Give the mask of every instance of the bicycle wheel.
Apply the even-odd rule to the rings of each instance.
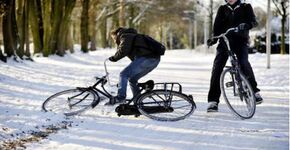
[[[179,92],[173,91],[157,90],[153,90],[153,91],[146,93],[142,94],[138,99],[136,102],[137,106],[138,109],[140,113],[152,119],[160,121],[176,121],[181,120],[191,115],[195,109],[196,108],[195,104],[192,99],[188,96]]]
[[[67,116],[70,116],[78,114],[86,110],[87,109],[92,107],[92,103],[96,101],[96,95],[89,90],[85,89],[77,88],[76,89],[72,89],[59,92],[53,95],[46,99],[42,105],[42,109],[46,112],[49,111],[57,113],[61,113]]]
[[[243,119],[247,119],[252,118],[255,112],[256,107],[256,103],[254,95],[254,93],[251,86],[248,81],[242,73],[240,75],[240,80],[237,79],[236,73],[232,72],[230,68],[226,69],[222,73],[220,80],[220,85],[221,91],[228,106],[233,113],[239,117]]]

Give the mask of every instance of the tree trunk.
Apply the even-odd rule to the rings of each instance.
[[[23,58],[24,52],[24,37],[25,39],[24,30],[24,23],[25,19],[24,12],[24,0],[18,0],[17,2],[16,13],[17,11],[16,16],[17,25],[19,33],[19,46],[17,51],[16,51],[18,56],[21,58]]]
[[[114,29],[118,29],[116,28],[120,27],[119,22],[119,13],[115,13],[114,15],[113,13],[111,20],[112,18],[112,24],[111,28]],[[114,5],[112,6],[112,10],[114,10],[118,9],[118,5],[117,4],[119,4],[114,2],[119,1],[117,0],[112,1],[116,4]],[[109,42],[109,46],[112,47],[114,42],[112,38],[109,37],[108,42]]]
[[[94,51],[95,49],[96,51],[96,44],[97,28],[96,30],[97,23],[96,19],[97,15],[97,6],[99,2],[100,1],[93,1],[93,7],[91,9],[90,17],[90,21],[89,26],[90,24],[90,31],[91,33],[90,38],[91,36],[90,41],[90,50]]]
[[[28,0],[29,2],[29,22],[31,26],[32,35],[33,39],[34,49],[34,53],[38,53],[42,52],[42,37],[43,31],[41,31],[43,27],[41,25],[42,19],[39,15],[40,11],[39,13],[39,6],[37,6],[39,0]]]
[[[128,21],[129,23],[128,24],[130,28],[135,28],[135,26],[133,22],[134,17],[135,18],[134,14],[135,12],[134,6],[135,5],[131,4],[129,6],[129,14],[130,16]]]
[[[65,0],[65,5],[64,3],[65,10],[64,8],[64,13],[60,26],[60,31],[58,35],[57,50],[58,50],[57,54],[60,54],[58,55],[63,56],[65,53],[66,44],[68,33],[70,28],[70,24],[71,14],[76,2],[76,0]]]
[[[87,51],[88,53],[88,43],[89,39],[88,28],[89,28],[88,23],[89,18],[88,16],[89,4],[89,0],[83,0],[82,6],[81,23],[81,50],[86,53]]]
[[[281,46],[280,53],[282,54],[286,54],[285,47],[285,27],[286,17],[287,16],[283,15],[281,21]]]
[[[52,5],[50,4],[52,3],[51,0],[45,0],[41,1],[43,2],[43,23],[44,35],[43,40],[44,38],[43,45],[43,55],[44,57],[48,57],[52,52],[51,46],[50,43],[51,37],[50,39],[51,33],[51,13],[50,9]]]
[[[121,27],[125,27],[125,7],[124,0],[120,0],[119,3],[120,1],[120,5],[119,20],[119,24]]]
[[[0,47],[0,60],[4,62],[7,62],[7,60],[5,56],[3,55],[2,50]]]
[[[0,60],[4,62],[8,61],[6,59],[6,55],[5,57],[2,51],[1,46],[0,48]],[[0,23],[1,27],[0,28],[0,32],[3,33],[2,28],[2,17],[0,17]],[[1,40],[0,41],[0,45],[4,44],[3,43],[2,39],[4,38],[0,38]],[[3,36],[2,35],[2,37],[3,37]]]
[[[30,53],[30,49],[29,34],[29,4],[28,0],[25,0],[25,6],[24,15],[25,17],[24,28],[25,40],[24,38],[25,42],[25,46],[26,46],[25,48],[24,55],[30,58],[31,54]]]
[[[53,0],[52,5],[52,12],[51,10],[52,18],[52,23],[51,34],[49,42],[49,49],[50,49],[52,54],[57,54],[57,49],[58,35],[60,31],[60,27],[62,19],[62,14],[63,0]]]
[[[72,26],[69,26],[69,28],[66,36],[65,45],[65,49],[70,51],[70,53],[74,53],[73,40],[72,30]]]
[[[213,14],[214,16],[213,9],[213,0],[210,0],[210,12],[208,18],[209,16],[209,24],[208,29],[209,33],[208,31],[209,35],[209,38],[211,38],[213,34]]]
[[[7,4],[7,10],[4,16],[3,17],[3,36],[4,46],[4,50],[7,55],[7,57],[11,57],[11,56],[15,55],[15,54],[17,47],[17,31],[15,15],[15,0],[8,0]]]
[[[100,28],[101,42],[101,44],[100,42],[102,48],[104,48],[108,46],[107,37],[107,18],[105,17],[100,20],[101,21]]]

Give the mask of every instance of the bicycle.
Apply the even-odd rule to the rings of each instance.
[[[247,119],[252,118],[255,113],[256,107],[256,101],[253,90],[249,82],[243,73],[241,69],[235,53],[231,50],[228,38],[226,36],[228,33],[237,31],[237,28],[230,28],[224,33],[218,36],[213,37],[212,39],[218,39],[222,38],[226,44],[227,50],[228,55],[229,55],[231,66],[226,66],[221,75],[220,80],[220,88],[226,103],[232,112],[236,115],[242,119]]]
[[[115,111],[119,117],[123,115],[133,115],[136,117],[143,115],[154,120],[163,121],[176,121],[184,119],[192,114],[196,108],[196,106],[192,96],[182,93],[182,87],[179,83],[175,82],[171,83],[155,83],[152,79],[144,83],[137,83],[140,90],[139,94],[128,100],[123,104],[119,104],[115,109]],[[93,85],[88,87],[76,87],[75,89],[71,89],[59,92],[49,97],[43,102],[42,106],[42,110],[46,112],[51,111],[57,113],[62,113],[67,116],[77,115],[91,108],[95,108],[101,101],[106,100],[110,100],[113,96],[106,90],[105,86],[107,83],[111,86],[109,75],[106,63],[108,59],[104,60],[105,76],[100,78],[96,77],[97,82]]]

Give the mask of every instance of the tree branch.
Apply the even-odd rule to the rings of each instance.
[[[272,1],[277,9],[277,11],[282,17],[283,14],[280,9],[277,3],[277,1],[273,0]]]

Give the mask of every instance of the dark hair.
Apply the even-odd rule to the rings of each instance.
[[[123,29],[125,28],[119,27],[118,28],[111,31],[110,34],[113,35],[117,36],[118,33]]]

